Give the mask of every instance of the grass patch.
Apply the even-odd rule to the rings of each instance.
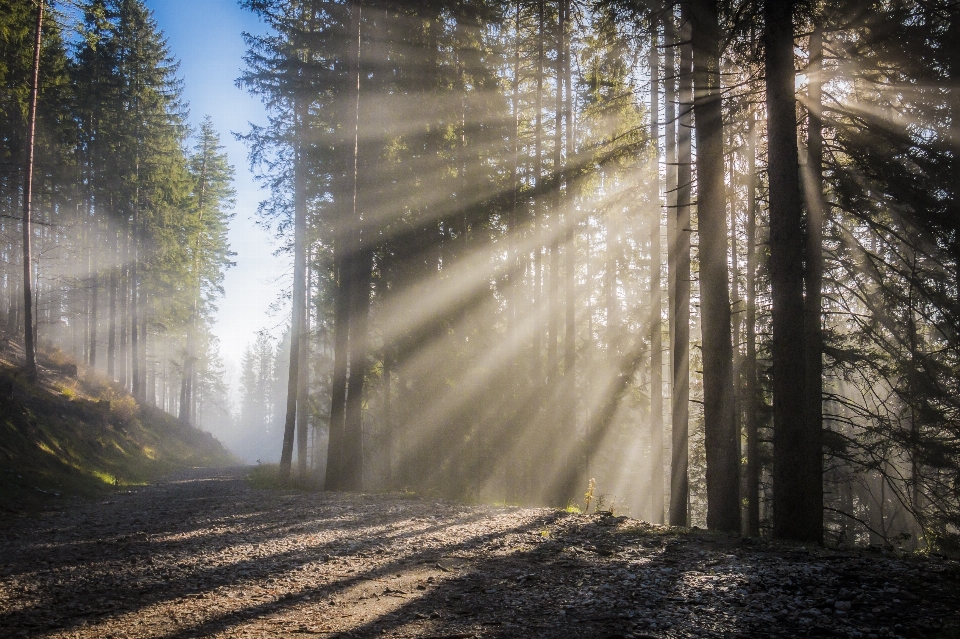
[[[107,473],[96,470],[94,470],[90,473],[105,484],[114,486],[118,486],[119,482],[117,478]]]
[[[279,466],[276,464],[260,464],[252,469],[247,478],[248,483],[253,487],[259,489],[277,489],[282,487],[279,478]]]
[[[318,491],[323,488],[319,477],[312,475],[301,477],[294,472],[289,480],[285,483],[280,480],[279,464],[265,464],[261,463],[252,469],[247,478],[248,483],[254,488],[261,489],[293,489],[307,491]]]

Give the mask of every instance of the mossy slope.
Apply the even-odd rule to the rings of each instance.
[[[157,408],[140,405],[113,386],[93,376],[74,377],[77,367],[62,364],[48,356],[37,383],[31,383],[9,362],[0,360],[0,512],[26,512],[56,508],[71,496],[93,496],[125,486],[141,484],[176,469],[197,466],[220,466],[238,463],[212,435],[187,426]]]

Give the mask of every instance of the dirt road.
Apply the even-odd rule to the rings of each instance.
[[[960,637],[960,570],[954,561],[897,558],[876,552],[836,551],[772,545],[694,531],[685,533],[613,516],[578,515],[548,510],[468,506],[385,495],[353,495],[255,490],[244,481],[244,469],[199,470],[92,504],[75,504],[40,518],[9,518],[0,525],[0,636],[99,639],[221,637],[793,637]]]

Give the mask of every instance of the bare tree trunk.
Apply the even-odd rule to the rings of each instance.
[[[369,292],[372,263],[372,253],[367,253],[361,229],[363,208],[359,199],[366,194],[360,184],[361,174],[367,168],[363,163],[366,159],[360,135],[360,95],[363,70],[360,51],[361,43],[361,5],[354,3],[356,43],[356,75],[357,81],[354,108],[354,135],[352,180],[353,206],[351,224],[356,227],[350,231],[348,285],[350,290],[348,311],[349,335],[348,357],[349,367],[344,418],[341,478],[343,490],[358,491],[363,487],[363,452],[362,405],[367,366],[367,335],[369,304]]]
[[[350,353],[350,332],[351,296],[353,288],[353,262],[356,258],[352,244],[353,231],[351,227],[356,216],[356,171],[358,134],[360,65],[361,9],[357,2],[351,2],[350,42],[347,77],[348,96],[344,103],[344,122],[352,122],[352,127],[346,127],[340,143],[342,148],[344,195],[350,189],[355,196],[347,202],[346,198],[337,204],[338,218],[334,241],[334,271],[335,287],[334,310],[334,360],[332,380],[327,462],[325,474],[325,490],[340,490],[344,488],[345,425],[348,373]]]
[[[544,0],[538,0],[536,95],[534,173],[534,229],[535,239],[533,308],[535,316],[541,304],[543,271],[541,237],[542,239],[542,215],[543,211],[541,190],[543,185],[542,150],[542,129],[544,54]],[[542,367],[541,362],[542,336],[539,326],[534,332],[534,343],[531,361],[532,367],[532,377],[536,388],[542,385]]]
[[[368,322],[370,302],[369,294],[372,271],[372,253],[369,248],[361,245],[355,268],[354,281],[356,288],[351,296],[350,325],[350,369],[347,389],[346,410],[344,424],[343,489],[350,491],[360,491],[363,487],[363,450],[362,405],[366,375],[369,368],[368,357]]]
[[[689,1],[681,1],[680,61],[678,74],[679,86],[679,106],[676,230],[676,261],[674,327],[675,331],[673,349],[672,441],[670,525],[685,527],[688,523],[688,499],[689,493],[688,468],[689,386],[690,257],[692,164],[691,136],[693,123],[692,66],[692,48],[690,42]]]
[[[301,323],[302,329],[299,352],[299,365],[297,395],[297,432],[298,454],[298,472],[301,477],[306,477],[308,471],[307,464],[308,442],[309,368],[309,342],[310,328],[309,295],[310,288],[309,273],[309,249],[305,249],[304,274],[305,281],[303,306]]]
[[[189,354],[192,346],[191,342],[191,338],[188,334],[186,349],[184,355],[181,374],[181,386],[178,405],[178,418],[181,423],[185,425],[189,425],[189,415],[190,395],[191,391],[190,386],[190,381],[191,377],[190,368],[191,363]]]
[[[324,485],[326,490],[339,490],[342,484],[342,468],[345,404],[347,387],[349,332],[349,262],[345,257],[344,238],[339,235],[334,241],[334,278],[335,282],[334,303],[334,359],[331,386],[331,403],[328,433],[328,450]]]
[[[766,0],[764,7],[766,28],[766,76],[770,196],[770,267],[772,290],[772,336],[774,419],[774,537],[781,539],[822,542],[822,478],[820,472],[820,434],[811,430],[806,414],[806,373],[804,341],[796,337],[804,334],[803,263],[804,235],[797,142],[794,56],[793,1]]]
[[[120,271],[120,289],[119,293],[120,309],[118,363],[119,369],[117,373],[120,385],[125,389],[129,389],[128,368],[127,364],[128,354],[129,293],[129,256],[130,232],[127,224],[123,224],[123,246]]]
[[[652,501],[651,523],[663,523],[663,415],[662,340],[661,241],[660,237],[662,208],[659,174],[659,154],[660,134],[659,111],[659,80],[658,21],[652,22],[649,60],[650,74],[650,111],[651,133],[656,155],[655,164],[657,174],[655,193],[655,216],[651,223],[651,283],[650,287],[651,299],[650,333],[651,355],[650,365],[651,375],[651,464],[652,470],[649,491]]]
[[[294,246],[293,269],[294,273],[291,306],[291,339],[288,376],[285,423],[280,463],[280,482],[289,481],[297,422],[301,343],[304,319],[305,293],[306,241],[306,170],[303,143],[305,132],[305,107],[302,96],[297,96],[295,109],[296,133],[294,159]]]
[[[33,327],[32,264],[32,253],[31,249],[32,231],[31,224],[33,187],[34,149],[39,81],[39,71],[42,37],[42,28],[45,0],[40,0],[38,4],[35,34],[32,80],[28,117],[27,148],[24,176],[22,224],[23,270],[24,334],[25,368],[28,378],[35,378],[37,373]]]
[[[140,286],[138,268],[140,243],[139,238],[140,229],[139,220],[139,153],[138,153],[135,169],[138,185],[135,190],[131,240],[132,250],[130,273],[131,299],[131,360],[132,394],[138,400],[142,398],[141,371],[141,364],[138,326],[140,318]],[[193,351],[190,349],[188,356],[192,356]]]
[[[110,231],[111,238],[110,257],[112,261],[108,278],[109,296],[108,344],[107,357],[107,376],[112,381],[116,381],[116,358],[117,324],[117,296],[119,285],[118,277],[119,261],[119,246],[118,235],[116,231]]]
[[[394,443],[392,389],[393,371],[393,346],[387,345],[384,350],[383,359],[383,412],[384,434],[384,458],[386,483],[388,488],[392,488],[394,480],[394,470],[393,461]]]
[[[520,75],[520,62],[521,0],[516,0],[515,13],[515,33],[511,105],[513,118],[511,172],[511,202],[509,226],[509,262],[511,274],[509,279],[510,287],[510,302],[508,334],[511,342],[515,342],[518,331],[521,272],[518,264],[519,256],[520,233],[519,224],[519,191],[520,187],[519,170],[520,140],[520,106],[519,101]],[[514,362],[513,381],[519,382],[517,367]]]
[[[823,242],[823,227],[825,220],[825,204],[823,194],[823,144],[822,121],[822,29],[818,24],[811,34],[809,43],[810,67],[808,71],[809,103],[808,142],[806,170],[807,176],[806,199],[807,216],[805,284],[806,288],[804,328],[805,334],[806,413],[808,434],[815,436],[816,451],[808,451],[810,462],[814,467],[810,469],[810,499],[819,503],[810,507],[821,512],[812,526],[820,526],[822,539],[822,472],[823,374],[822,290],[824,269]],[[819,483],[820,489],[814,488],[813,483]]]
[[[90,306],[88,318],[89,324],[89,332],[88,363],[90,369],[95,370],[97,365],[97,357],[98,323],[97,319],[98,315],[98,296],[100,279],[98,273],[99,263],[96,251],[91,251],[91,258],[90,295],[89,302]]]
[[[558,12],[557,51],[555,63],[556,86],[553,173],[553,209],[551,217],[550,272],[548,299],[547,354],[547,375],[549,392],[554,396],[558,390],[559,366],[559,341],[560,239],[562,226],[561,213],[562,196],[561,191],[563,154],[563,85],[564,81],[563,60],[565,33],[565,20],[563,0],[558,0]],[[550,401],[551,406],[555,408],[557,403]]]
[[[676,48],[678,44],[674,10],[672,4],[664,15],[664,68],[663,77],[664,91],[666,184],[665,189],[667,209],[667,240],[668,318],[669,328],[668,335],[670,375],[671,428],[673,430],[673,417],[676,392],[674,362],[676,354],[677,290],[678,246],[677,213],[678,178],[677,165],[678,160],[677,147],[677,81]],[[671,505],[668,499],[668,520],[670,516]]]
[[[578,222],[574,208],[575,192],[569,173],[564,173],[564,179],[567,225],[564,241],[565,251],[565,291],[564,384],[564,433],[567,438],[577,438],[578,387],[576,381],[576,247]],[[575,154],[571,53],[570,36],[564,39],[564,77],[566,94],[565,115],[566,126],[565,157],[564,169],[569,166],[570,157]],[[579,476],[581,466],[576,459],[567,459],[565,463],[565,479],[563,489],[567,498],[574,496],[577,488],[587,478]],[[572,21],[570,0],[564,0],[565,24],[570,25]]]
[[[694,0],[692,8],[692,42],[694,53],[695,110],[697,141],[698,215],[703,369],[707,503],[707,525],[710,529],[740,532],[739,478],[740,461],[739,434],[736,429],[732,362],[731,321],[727,253],[726,197],[724,179],[723,138],[719,57],[720,33],[717,0]]]
[[[760,470],[757,401],[758,387],[756,337],[756,243],[757,183],[756,161],[757,137],[755,113],[751,108],[748,138],[747,160],[748,164],[747,217],[746,294],[746,352],[743,364],[745,380],[745,400],[743,404],[747,447],[747,461],[745,490],[747,501],[747,516],[746,535],[754,537],[759,536],[760,511],[759,506],[759,484]]]

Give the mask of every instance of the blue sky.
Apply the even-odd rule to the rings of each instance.
[[[253,14],[239,7],[237,0],[145,0],[167,40],[171,52],[180,62],[179,75],[184,82],[184,98],[190,104],[190,122],[195,128],[205,115],[210,115],[236,173],[237,208],[229,238],[238,264],[227,273],[225,283],[226,295],[221,301],[214,332],[221,339],[221,355],[234,371],[238,369],[243,348],[253,339],[256,331],[283,323],[283,315],[268,316],[268,307],[275,301],[288,265],[272,255],[275,245],[271,236],[256,226],[254,221],[257,205],[264,195],[249,170],[245,145],[235,140],[231,132],[247,132],[250,122],[266,124],[266,114],[258,99],[237,88],[234,83],[243,65],[244,45],[241,32],[262,32],[263,26]]]

